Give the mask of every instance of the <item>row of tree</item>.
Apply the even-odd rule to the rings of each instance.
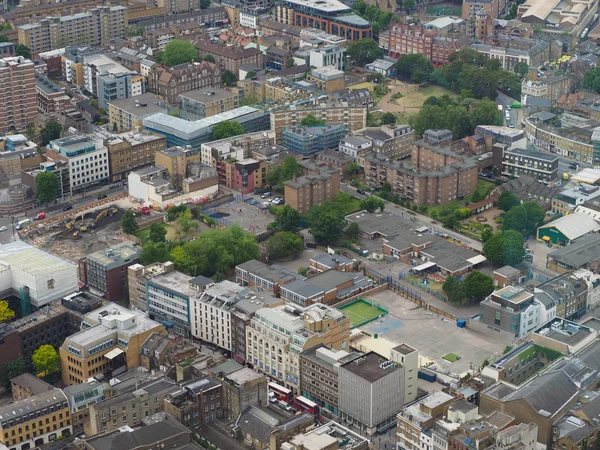
[[[398,23],[400,20],[399,16],[393,13],[384,11],[380,9],[376,6],[367,4],[364,0],[356,0],[352,6],[353,11],[358,15],[370,22],[372,29],[372,33],[374,36],[378,36],[380,31],[384,30],[392,23]],[[414,6],[414,0],[408,0],[408,2],[413,2],[413,8]]]

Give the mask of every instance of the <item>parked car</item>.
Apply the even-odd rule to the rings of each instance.
[[[273,204],[278,205],[282,204],[284,203],[284,199],[282,198],[276,198],[273,200]]]
[[[357,191],[356,192],[361,195],[366,195],[365,191],[361,189],[357,189]]]
[[[263,198],[264,199],[269,197],[273,194],[269,191],[267,192],[263,192],[265,193],[261,194],[261,198]]]
[[[73,209],[73,206],[72,205],[68,205],[64,207],[63,210],[64,211],[68,211]]]
[[[9,229],[5,226],[2,226],[1,228],[0,226],[0,232],[8,231],[6,230]]]

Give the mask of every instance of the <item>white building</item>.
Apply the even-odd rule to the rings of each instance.
[[[339,147],[339,151],[345,153],[354,158],[358,158],[359,156],[371,151],[373,147],[371,139],[359,136],[348,136],[340,140]]]
[[[78,290],[77,269],[75,265],[52,254],[34,247],[22,241],[17,241],[4,244],[0,246],[0,291],[5,299],[7,295],[24,296],[28,297],[32,305],[39,308],[54,300],[60,299]]]
[[[404,343],[403,343],[390,350],[390,358],[392,361],[400,363],[404,368],[404,404],[409,404],[417,399],[417,383],[418,379],[419,357],[418,350]]]
[[[320,48],[311,49],[309,56],[309,66],[320,68],[328,66],[334,66],[336,69],[344,71],[347,69],[347,49],[338,45],[326,45]]]
[[[94,138],[90,136],[81,134],[61,138],[50,142],[47,147],[47,155],[55,160],[63,160],[67,161],[69,169],[69,179],[71,195],[75,191],[80,191],[89,186],[97,185],[104,180],[108,179],[109,175],[109,169],[108,150],[104,145],[102,139]]]
[[[585,269],[578,269],[571,274],[571,276],[577,279],[581,280],[587,284],[587,311],[593,310],[600,305],[600,274],[597,274]]]
[[[201,163],[212,167],[217,161],[230,158],[241,160],[252,157],[252,150],[267,147],[275,143],[275,132],[271,130],[245,134],[243,136],[239,136],[208,142],[201,144]]]
[[[190,305],[191,298],[196,292],[189,284],[192,277],[186,274],[176,271],[172,271],[152,278],[146,282],[146,290],[147,312],[150,318],[164,324],[175,334],[185,337],[189,337],[191,316]]]
[[[240,26],[247,27],[256,30],[259,24],[259,16],[258,12],[253,10],[244,9],[240,11],[239,16]]]
[[[496,436],[496,444],[493,450],[511,450],[515,449],[522,450],[535,450],[539,447],[537,443],[538,427],[535,423],[526,424],[521,423],[499,431]]]

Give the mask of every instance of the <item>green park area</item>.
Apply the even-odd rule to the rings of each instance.
[[[468,196],[463,200],[459,200],[449,203],[445,205],[440,205],[428,206],[427,212],[430,217],[435,218],[442,210],[449,209],[456,209],[465,206],[465,202],[473,203],[473,198],[476,194],[474,193]],[[478,179],[478,182],[476,191],[479,198],[483,198],[495,187],[494,183],[486,180]]]
[[[426,8],[426,13],[430,15],[443,16],[456,16],[460,17],[462,13],[462,9],[461,6],[455,5],[447,5],[441,4],[443,5],[431,5]]]
[[[359,299],[346,305],[340,306],[338,309],[344,313],[350,320],[352,328],[361,326],[374,320],[383,315],[387,315],[388,311],[363,299]]]

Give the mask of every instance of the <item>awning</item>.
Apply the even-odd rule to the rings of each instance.
[[[467,259],[467,263],[468,262],[474,265],[484,262],[487,260],[485,256],[482,255],[478,255],[471,258]]]
[[[427,232],[430,229],[426,226],[422,226],[417,228],[416,227],[416,232],[421,233]]]
[[[427,269],[436,266],[436,263],[432,262],[427,262],[411,269],[413,271],[419,271]]]
[[[104,355],[106,358],[111,360],[124,353],[124,351],[118,348],[116,348]]]
[[[550,237],[548,236],[544,236],[541,238],[545,241],[550,241]]]

